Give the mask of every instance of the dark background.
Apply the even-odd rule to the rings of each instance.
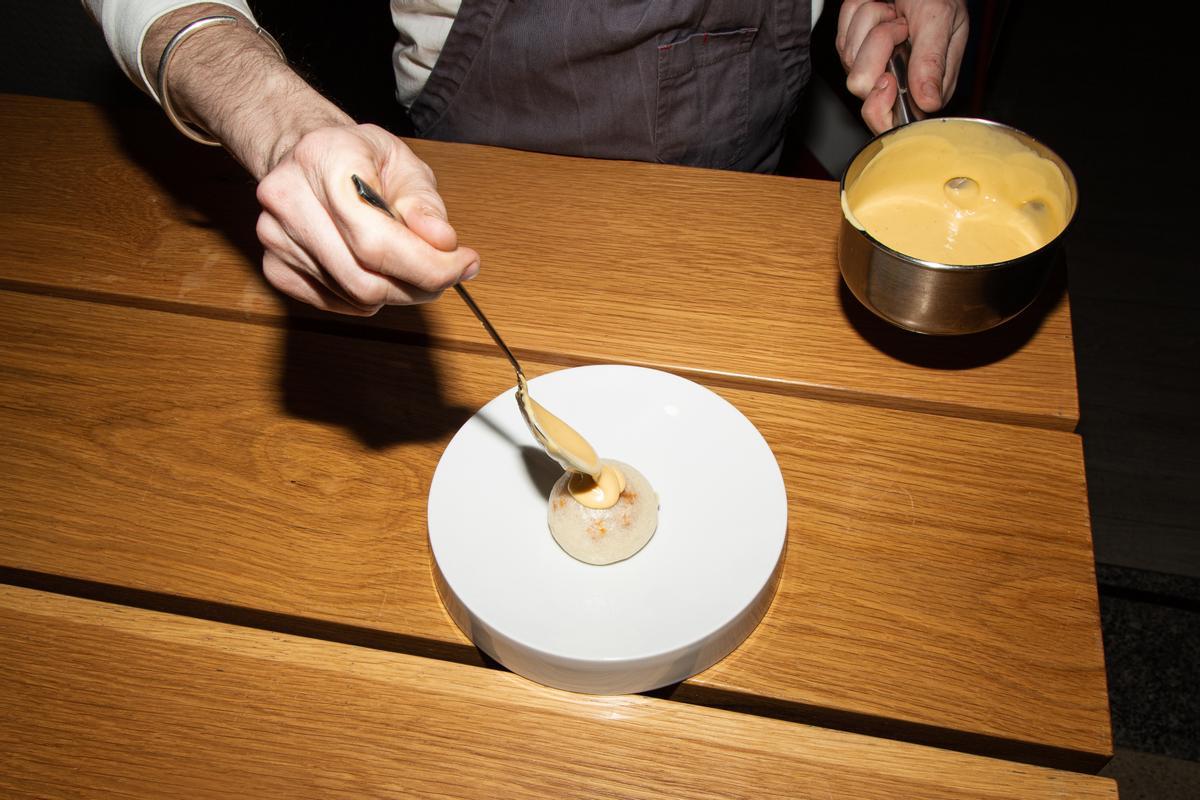
[[[1200,787],[1200,771],[1182,762],[1139,757],[1138,752],[1200,762],[1200,402],[1200,261],[1194,254],[1198,198],[1194,127],[1182,120],[1196,97],[1193,33],[1199,16],[1191,4],[1109,5],[1033,0],[993,3],[972,1],[974,39],[951,112],[987,116],[1028,131],[1054,148],[1072,165],[1081,188],[1081,205],[1067,248],[1084,445],[1118,759],[1109,770],[1121,776],[1123,797],[1197,796],[1167,788],[1176,778]],[[354,116],[406,133],[406,119],[394,100],[389,53],[394,40],[386,0],[339,5],[356,9],[329,13],[334,3],[251,1],[263,25],[276,34],[296,67]],[[0,91],[76,99],[116,106],[151,102],[124,78],[80,3],[69,0],[5,0],[0,11]],[[840,99],[845,149],[865,137],[833,48],[837,0],[831,0],[813,37],[818,90],[810,96]],[[840,165],[815,159],[804,141],[813,135],[800,123],[790,138],[785,172],[816,177],[839,173]],[[837,116],[827,104],[809,115]]]

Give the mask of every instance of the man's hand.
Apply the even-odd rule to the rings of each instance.
[[[895,47],[908,39],[912,44],[908,75],[910,95],[920,109],[928,113],[941,109],[954,91],[968,35],[968,20],[965,0],[896,0],[895,4],[866,0],[844,0],[840,10],[836,45],[847,74],[847,88],[863,101],[862,117],[873,132],[880,133],[892,127],[896,89],[895,82],[887,71],[887,64]]]
[[[247,22],[236,26],[218,26],[198,31],[179,46],[169,71],[170,89],[180,112],[215,135],[259,181],[257,196],[263,207],[256,230],[265,250],[262,268],[268,281],[285,294],[326,310],[369,316],[388,304],[412,304],[436,299],[443,290],[478,273],[480,257],[472,250],[459,246],[431,170],[402,141],[376,126],[358,125],[288,68]],[[200,3],[170,13],[151,26],[143,45],[146,74],[156,76],[158,56],[174,33],[193,20],[207,15],[234,13],[224,6]],[[391,205],[398,217],[394,220],[360,200],[351,182],[353,173],[370,183]]]
[[[264,275],[279,291],[320,308],[351,314],[372,314],[384,305],[421,303],[437,298],[443,290],[478,273],[479,257],[473,250],[457,246],[456,233],[446,220],[445,206],[437,192],[433,173],[404,143],[377,126],[329,126],[306,133],[260,183],[257,194],[263,209],[256,231],[265,248]],[[394,221],[359,198],[350,179],[356,173],[387,198],[398,218]]]

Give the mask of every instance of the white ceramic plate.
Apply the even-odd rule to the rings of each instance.
[[[602,457],[623,461],[643,472],[660,497],[658,530],[644,549],[626,561],[604,566],[585,565],[565,553],[552,538],[547,526],[547,497],[561,470],[537,446],[519,414],[513,388],[494,399],[466,423],[447,446],[432,480],[427,517],[438,589],[451,616],[477,646],[516,673],[545,684],[574,691],[609,694],[645,691],[685,679],[707,668],[733,650],[756,627],[772,598],[786,538],[787,506],[784,484],[775,457],[758,431],[734,406],[704,387],[669,373],[636,367],[605,365],[568,369],[531,379],[530,395],[585,436]]]

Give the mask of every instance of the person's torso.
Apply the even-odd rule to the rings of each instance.
[[[778,160],[784,126],[809,75],[810,4],[808,0],[713,0],[671,3],[636,0],[577,3],[558,0],[463,0],[428,78],[410,110],[415,128],[420,136],[590,157],[617,158],[746,170],[772,170]]]

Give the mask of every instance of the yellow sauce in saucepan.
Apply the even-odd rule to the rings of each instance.
[[[911,124],[884,138],[881,149],[843,193],[842,204],[848,219],[887,247],[913,258],[949,265],[977,265],[1004,262],[1036,251],[1059,235],[1068,223],[1070,197],[1067,181],[1058,166],[1003,129],[971,120],[940,119]]]

